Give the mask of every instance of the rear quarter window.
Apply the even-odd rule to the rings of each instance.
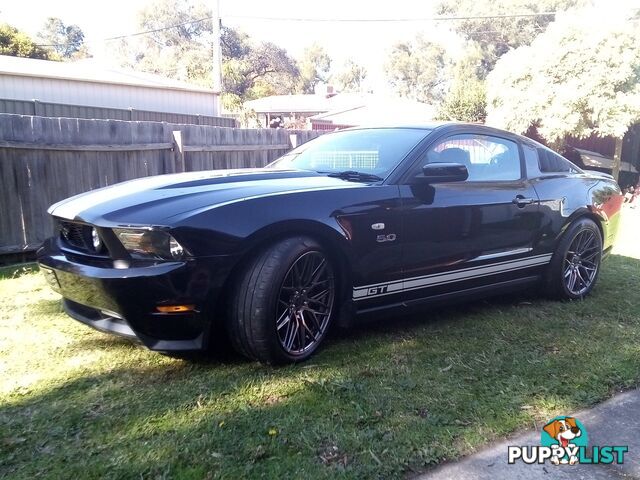
[[[579,173],[579,169],[572,163],[568,160],[552,151],[542,148],[538,148],[538,158],[539,168],[542,173]]]

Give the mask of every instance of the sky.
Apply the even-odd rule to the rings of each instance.
[[[434,16],[437,0],[324,0],[320,1],[288,0],[219,0],[222,24],[243,30],[256,40],[270,41],[287,49],[292,56],[299,57],[307,46],[315,42],[321,43],[333,59],[333,65],[336,70],[350,57],[368,69],[367,87],[379,92],[387,88],[384,70],[384,63],[393,44],[399,41],[412,39],[418,33],[436,37],[444,41],[454,55],[462,46],[459,39],[449,32],[446,25],[426,20],[407,22],[328,22],[282,21],[266,20],[262,17],[296,19],[381,19],[398,18],[427,19]],[[108,59],[108,48],[114,43],[104,42],[105,38],[129,34],[137,32],[136,13],[150,2],[146,0],[110,0],[104,3],[93,0],[0,0],[0,22],[7,22],[34,36],[50,16],[60,17],[66,24],[76,24],[81,27],[91,52],[99,62]],[[610,5],[640,6],[640,0],[595,0]],[[205,0],[214,7],[216,0]]]
[[[332,58],[334,68],[339,69],[349,57],[368,68],[368,87],[377,91],[386,88],[384,65],[388,53],[395,42],[412,38],[419,32],[433,33],[435,25],[431,22],[376,23],[277,21],[260,19],[254,17],[301,18],[321,19],[332,18],[351,19],[428,18],[433,16],[436,0],[396,0],[392,1],[328,0],[313,2],[294,0],[263,1],[248,0],[220,0],[220,13],[223,24],[243,30],[256,40],[269,41],[285,48],[293,57],[299,57],[305,48],[315,42],[321,43]],[[0,22],[6,22],[35,36],[49,16],[60,17],[67,24],[78,24],[85,33],[85,39],[93,56],[98,60],[107,60],[106,50],[110,44],[102,39],[137,32],[136,13],[147,4],[149,0],[110,0],[106,2],[91,0],[0,0]],[[452,37],[449,43],[456,44],[456,39]],[[216,0],[208,0],[213,8]]]

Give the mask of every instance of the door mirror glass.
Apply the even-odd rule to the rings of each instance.
[[[418,175],[416,178],[417,182],[429,184],[451,182],[459,182],[467,180],[468,176],[468,171],[465,165],[458,163],[441,163],[430,163],[423,166],[422,171],[422,175]]]

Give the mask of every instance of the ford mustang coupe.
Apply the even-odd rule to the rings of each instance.
[[[407,127],[350,129],[327,134],[300,146],[264,168],[183,173],[134,180],[75,196],[50,207],[58,231],[39,251],[39,264],[52,287],[62,295],[65,310],[71,317],[97,329],[137,340],[152,350],[178,355],[208,349],[222,337],[243,355],[267,363],[297,362],[309,358],[322,342],[332,324],[348,325],[355,319],[375,313],[387,313],[443,302],[460,301],[535,285],[558,299],[581,299],[594,288],[603,257],[613,247],[622,200],[620,189],[610,175],[584,171],[553,151],[525,137],[479,125],[446,123]]]

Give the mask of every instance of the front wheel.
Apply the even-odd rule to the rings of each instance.
[[[571,225],[561,240],[550,264],[547,282],[547,293],[552,297],[564,299],[578,299],[583,298],[591,292],[595,285],[598,277],[602,256],[602,237],[596,224],[590,219],[584,218],[578,220]]]
[[[272,245],[251,261],[237,279],[232,297],[227,322],[230,338],[236,350],[248,357],[270,364],[296,362],[308,359],[325,338],[336,309],[336,279],[332,261],[320,244],[308,237],[291,237]]]

